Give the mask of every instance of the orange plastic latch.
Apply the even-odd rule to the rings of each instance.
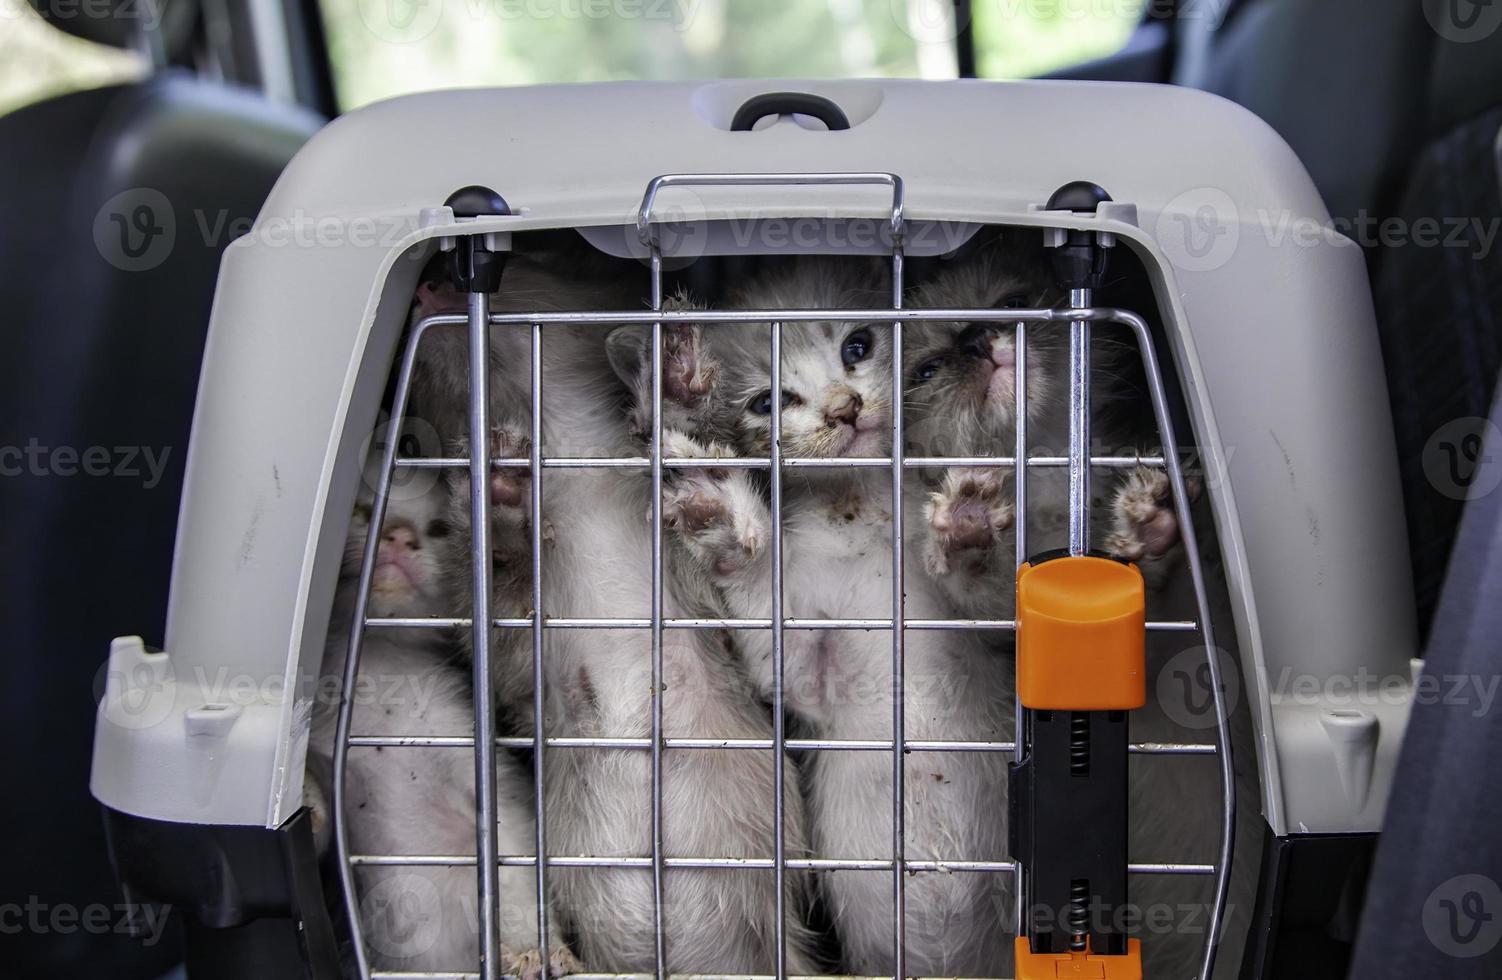
[[[1122,955],[1096,955],[1090,952],[1033,953],[1025,936],[1015,939],[1015,980],[1125,980],[1143,980],[1140,940],[1128,939],[1126,953]]]
[[[1094,556],[1069,556],[1021,566],[1017,576],[1017,689],[1022,704],[1029,709],[1078,711],[1131,710],[1145,704],[1145,623],[1143,578],[1136,566]]]

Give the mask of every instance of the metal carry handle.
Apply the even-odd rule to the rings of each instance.
[[[900,241],[904,219],[905,193],[902,179],[895,174],[878,172],[837,172],[833,173],[776,173],[668,174],[652,178],[647,187],[636,220],[638,236],[643,245],[652,248],[655,242],[652,232],[652,212],[659,192],[663,187],[682,186],[778,186],[801,185],[871,185],[888,186],[893,190],[889,228],[895,239]]]

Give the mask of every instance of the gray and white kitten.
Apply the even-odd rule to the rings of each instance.
[[[912,348],[907,387],[907,431],[931,439],[908,449],[958,455],[1011,455],[1014,437],[1015,329],[1009,325],[937,324]],[[942,472],[926,506],[925,571],[967,615],[1011,619],[1014,608],[1015,557],[1011,473],[1006,470],[957,468]],[[1097,549],[1137,564],[1148,585],[1148,619],[1198,619],[1165,470],[1138,466],[1124,471],[1096,471],[1091,533]],[[1130,860],[1213,862],[1219,829],[1219,791],[1213,759],[1132,755]],[[957,263],[912,292],[909,307],[1048,307],[1058,296],[1037,253],[992,245]],[[1143,393],[1128,382],[1128,363],[1139,356],[1134,338],[1121,328],[1098,324],[1092,330],[1092,437],[1098,453],[1158,452],[1157,430],[1141,428]],[[1189,976],[1199,955],[1209,880],[1137,875],[1130,883],[1130,900],[1145,912],[1171,911],[1175,927],[1169,934],[1143,933],[1145,968],[1154,974]],[[1067,324],[1029,325],[1026,342],[1029,444],[1034,454],[1064,455],[1067,447]],[[1132,738],[1144,742],[1210,741],[1213,731],[1179,724],[1186,715],[1161,701],[1160,694],[1182,694],[1177,680],[1164,674],[1200,657],[1192,641],[1179,633],[1148,634],[1149,704],[1132,714]],[[1064,546],[1067,536],[1067,469],[1035,467],[1028,472],[1028,555]],[[1241,805],[1228,915],[1232,923],[1245,923],[1254,897],[1258,844],[1256,808]],[[1256,764],[1244,698],[1231,719],[1240,798],[1256,799]],[[1231,642],[1231,616],[1222,591],[1211,589],[1212,610],[1222,645]],[[1218,975],[1235,975],[1241,926],[1229,931]],[[1198,498],[1199,481],[1190,479],[1188,492]],[[1206,548],[1201,559],[1213,566],[1216,557]]]
[[[941,322],[916,324],[905,350],[905,432],[909,455],[1011,456],[1015,439],[1016,324]],[[954,468],[928,472],[934,485],[927,509],[930,534],[925,544],[926,570],[941,581],[957,606],[974,616],[1011,618],[1015,572],[1011,468]],[[1093,475],[1092,521],[1096,546],[1107,553],[1138,562],[1153,587],[1174,564],[1164,560],[1179,540],[1165,472],[1143,466],[1121,472],[1097,470]],[[992,242],[910,291],[909,308],[1048,308],[1060,297],[1036,251]],[[1126,379],[1136,345],[1123,341],[1123,328],[1097,323],[1092,329],[1092,440],[1095,454],[1147,453],[1154,434],[1133,431],[1140,413],[1130,401],[1140,396]],[[1029,450],[1034,456],[1068,454],[1068,325],[1062,322],[1029,325],[1025,334]],[[1029,470],[1028,546],[1031,554],[1062,547],[1068,542],[1067,468],[1033,468]]]
[[[783,517],[784,615],[799,618],[890,618],[892,611],[890,472],[885,469],[793,470],[784,475]],[[782,445],[785,457],[885,455],[889,448],[892,409],[890,332],[884,324],[817,322],[783,326]],[[681,543],[736,617],[769,617],[771,515],[764,494],[744,468],[676,471],[664,507]],[[892,737],[892,635],[886,631],[787,631],[784,635],[784,706],[818,737],[865,740]],[[1006,759],[996,752],[914,752],[906,754],[906,855],[910,860],[1006,860]],[[1001,740],[1009,727],[1012,699],[1011,671],[976,635],[962,632],[912,631],[906,635],[905,736],[909,739]],[[907,878],[907,967],[919,975],[1003,975],[1010,967],[1010,876],[986,873],[917,873]],[[770,442],[770,324],[697,327],[686,335],[695,372],[714,372],[711,390],[692,409],[701,427],[664,436],[669,455],[767,455]],[[892,851],[892,757],[884,752],[823,750],[805,760],[815,854],[822,858],[886,860]],[[839,870],[822,881],[847,970],[865,975],[892,971],[893,915],[891,874]],[[862,262],[805,260],[751,284],[737,300],[745,308],[861,308],[888,304],[878,268]],[[768,697],[773,691],[773,658],[768,631],[742,631],[737,638],[753,677]],[[906,610],[909,617],[940,618],[951,615],[946,599],[926,576],[909,569]],[[915,476],[904,499],[905,520],[921,528],[923,499]],[[684,388],[667,364],[664,391]],[[612,339],[617,350],[628,346],[629,337]]]
[[[474,757],[466,750],[436,747],[350,748],[347,767],[348,840],[354,853],[475,855]],[[406,971],[472,971],[478,962],[477,884],[474,868],[369,866],[357,870],[364,938],[377,969]],[[469,676],[433,630],[367,629],[353,701],[352,733],[425,736],[468,736],[474,734]],[[443,515],[448,490],[429,472],[421,472],[413,484],[393,486],[381,534],[367,612],[377,617],[425,617],[445,615],[447,606],[439,578],[438,559],[450,529]],[[347,656],[350,623],[371,510],[367,494],[353,517],[315,702],[309,759],[316,777],[331,770],[339,689]],[[576,965],[555,927],[549,939],[551,967],[545,970],[539,955],[534,868],[504,866],[500,871],[500,932],[506,971],[530,980],[573,972]],[[499,849],[504,854],[530,854],[535,844],[531,776],[511,755],[497,759]],[[329,819],[327,788],[313,794],[315,827],[326,831]]]
[[[533,521],[541,521],[543,614],[549,617],[648,618],[651,608],[649,485],[640,473],[595,468],[548,470],[542,482],[542,514],[531,514],[529,472],[500,470],[491,482],[495,615],[528,616],[531,608],[530,559]],[[543,654],[546,736],[649,738],[654,696],[662,697],[663,737],[767,739],[772,725],[722,636],[701,630],[665,630],[662,648],[663,690],[653,692],[650,631],[643,629],[558,629],[546,631]],[[669,749],[662,765],[663,854],[670,858],[765,858],[774,852],[773,761],[767,752],[730,749]],[[776,906],[775,877],[766,869],[666,869],[662,915],[668,969],[683,974],[752,974],[772,972]],[[552,854],[639,858],[652,852],[651,755],[639,749],[554,747],[545,753],[545,801],[549,849]],[[608,364],[602,327],[583,325],[548,328],[543,345],[543,448],[548,455],[621,456],[635,449],[621,405],[626,395]],[[650,868],[559,867],[548,870],[549,892],[586,968],[598,972],[649,972],[655,965],[653,878]],[[510,628],[492,633],[496,688],[517,731],[532,732],[532,632]],[[530,450],[529,358],[522,355],[493,360],[492,402],[508,409],[492,439],[496,452],[523,456]],[[467,609],[470,586],[467,479],[456,479],[449,517],[456,527],[444,565],[450,594]],[[814,973],[804,883],[794,874],[787,878],[788,969],[796,973]],[[793,766],[787,774],[786,846],[791,855],[806,853],[805,823]],[[664,617],[706,616],[702,592],[680,590],[681,579],[669,574],[664,580]]]

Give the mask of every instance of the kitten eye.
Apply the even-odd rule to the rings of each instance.
[[[868,356],[873,345],[873,339],[870,329],[862,328],[853,332],[845,339],[841,352],[842,361],[845,366],[851,366],[863,360]]]
[[[943,365],[945,358],[940,355],[923,362],[915,371],[913,377],[915,381],[920,383],[931,380],[938,372]]]
[[[1029,306],[1029,297],[1024,293],[1017,293],[1008,296],[999,304],[1001,308],[1012,309],[1023,309]]]
[[[447,521],[440,519],[433,519],[426,528],[426,535],[431,538],[440,538],[445,537],[451,532],[451,525]]]
[[[747,410],[758,415],[771,415],[771,389],[767,389],[754,396],[747,404]],[[791,393],[784,390],[781,397],[781,406],[784,410],[797,402],[797,398]]]

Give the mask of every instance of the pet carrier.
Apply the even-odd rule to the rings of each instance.
[[[893,757],[892,848],[854,862],[789,857],[780,846],[760,858],[664,857],[659,779],[665,755],[717,746],[774,754],[820,748],[786,734],[775,702],[772,740],[665,739],[658,698],[648,739],[597,740],[650,753],[654,836],[649,851],[629,858],[496,853],[493,738],[449,740],[478,757],[479,975],[496,976],[496,865],[538,865],[538,905],[549,868],[627,866],[662,871],[731,863],[775,873],[855,867],[890,877],[893,961],[902,972],[904,883],[921,874],[1002,873],[1016,878],[1017,976],[1140,976],[1126,931],[1069,922],[1057,932],[1035,920],[1027,903],[1124,902],[1127,876],[1196,875],[1213,881],[1200,965],[1212,963],[1225,912],[1235,808],[1266,823],[1257,902],[1245,955],[1252,975],[1268,975],[1284,882],[1304,862],[1323,861],[1340,880],[1378,829],[1405,724],[1416,639],[1385,389],[1361,252],[1337,234],[1300,163],[1269,127],[1230,103],[1186,89],[1104,83],[727,82],[455,91],[401,98],[336,119],[292,161],[251,231],[227,251],[211,321],[181,512],[164,650],[127,635],[113,643],[98,719],[91,788],[106,807],[118,873],[133,899],[170,904],[188,922],[189,965],[233,976],[370,973],[357,922],[344,967],[319,877],[302,789],[310,719],[305,693],[319,670],[346,530],[371,435],[405,407],[417,338],[427,330],[469,331],[471,351],[487,351],[489,333],[525,331],[534,357],[531,453],[493,460],[482,436],[465,457],[410,460],[388,439],[371,522],[376,527],[393,471],[424,464],[484,475],[494,466],[530,466],[534,509],[549,474],[593,464],[646,473],[659,489],[665,471],[694,463],[664,459],[656,436],[640,458],[550,458],[542,448],[536,351],[558,324],[645,325],[659,378],[664,324],[776,322],[848,320],[890,323],[899,350],[902,326],[941,320],[1018,323],[1019,339],[1053,329],[1072,337],[1068,453],[1030,457],[1026,434],[982,458],[905,458],[899,410],[887,466],[897,496],[907,469],[939,465],[1069,470],[1070,554],[1039,556],[1018,533],[1019,599],[1015,621],[922,621],[903,614],[901,507],[893,506],[893,616],[859,623],[789,621],[775,589],[772,618],[737,627],[783,631],[859,626],[891,633],[893,676],[902,678],[904,636],[923,629],[1020,630],[1018,726],[1012,743],[907,745],[899,695],[890,739],[858,747]],[[1139,345],[1163,454],[1185,543],[1195,599],[1192,621],[1146,621],[1132,566],[1088,567],[1090,328],[1122,324]],[[895,282],[888,310],[663,311],[664,272],[701,258],[803,251],[887,256]],[[914,749],[1013,752],[1011,862],[913,860],[904,854],[903,757]],[[985,226],[1018,227],[1052,250],[1069,303],[1054,309],[902,309],[904,263],[952,251]],[[575,228],[599,251],[638,261],[647,309],[491,313],[485,295],[520,233]],[[1213,855],[1125,854],[1127,751],[1136,756],[1217,756]],[[1144,703],[1143,633],[1198,634],[1184,676],[1199,677],[1204,740],[1127,743],[1122,714]],[[440,250],[453,255],[470,308],[407,325],[420,273]],[[653,615],[605,623],[651,632],[656,690],[664,631],[726,625],[663,620],[660,493],[654,496]],[[1105,258],[1142,279],[1145,309],[1094,306]],[[1208,502],[1197,551],[1181,457],[1192,445]],[[547,632],[601,626],[542,611],[498,627]],[[339,756],[379,745],[401,753],[402,732],[360,732],[353,748],[345,712]],[[1233,760],[1228,717],[1238,705],[1251,716],[1252,747]],[[543,753],[591,751],[544,735],[540,717],[530,740],[541,788]],[[427,623],[473,629],[477,677],[487,677],[488,635],[475,618]],[[490,684],[475,687],[476,733],[495,732]],[[396,858],[350,854],[340,832],[336,860],[348,892],[352,865]],[[765,467],[776,507],[785,466],[774,439]],[[658,902],[655,976],[673,974]],[[489,544],[474,541],[477,594],[487,596]],[[1087,649],[1117,667],[1103,679],[1070,658]],[[1224,616],[1214,614],[1205,564],[1223,576]],[[488,431],[486,398],[473,399],[471,432]],[[1017,526],[1038,493],[1018,478]],[[541,521],[534,521],[534,590],[541,573]],[[785,973],[780,920],[772,969]],[[1089,779],[1061,783],[1054,761]],[[1237,798],[1234,768],[1256,781]],[[1139,459],[1094,458],[1106,470]]]

